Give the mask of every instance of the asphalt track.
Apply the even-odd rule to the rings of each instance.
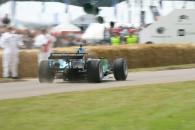
[[[35,96],[51,94],[52,93],[59,93],[66,92],[83,91],[92,90],[104,88],[119,87],[131,86],[147,84],[165,83],[183,81],[195,80],[195,69],[182,69],[178,70],[172,70],[141,72],[135,72],[129,73],[127,80],[128,81],[115,81],[112,75],[111,75],[105,79],[104,79],[102,83],[87,83],[86,81],[70,82],[65,82],[61,80],[57,79],[54,83],[50,84],[46,83],[42,84],[39,83],[37,79],[24,79],[17,81],[11,81],[13,80],[7,81],[1,80],[0,83],[0,100],[7,99],[19,98]]]

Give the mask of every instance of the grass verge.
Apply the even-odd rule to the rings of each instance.
[[[23,99],[5,100],[0,101],[0,129],[3,130],[195,130],[195,81],[189,81],[191,82],[172,83],[166,84],[148,85],[120,88],[116,88],[93,91],[84,92],[64,93],[45,96],[27,98]]]
[[[129,72],[135,72],[150,71],[154,71],[169,70],[184,69],[186,69],[195,68],[195,64],[185,64],[181,65],[172,65],[166,66],[156,67],[142,68],[137,68],[129,69]]]

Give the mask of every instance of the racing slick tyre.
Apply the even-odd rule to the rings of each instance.
[[[39,68],[39,82],[42,83],[52,83],[54,79],[54,75],[52,71],[52,70],[49,65],[49,61],[48,60],[44,60],[42,61],[41,62]]]
[[[89,82],[93,82],[98,83],[102,81],[103,77],[103,70],[101,60],[95,59],[97,60],[89,60],[87,63],[87,78]]]
[[[113,66],[114,76],[116,80],[126,80],[128,73],[128,67],[126,62],[123,58],[119,58],[115,60],[113,64]]]

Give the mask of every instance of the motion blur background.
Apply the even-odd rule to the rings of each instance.
[[[48,28],[58,39],[55,47],[70,45],[77,45],[84,40],[92,40],[93,43],[110,43],[109,38],[111,35],[106,33],[106,29],[109,33],[110,22],[114,22],[115,24],[114,28],[116,28],[118,34],[123,37],[129,33],[133,33],[138,36],[138,40],[135,42],[139,42],[139,32],[168,14],[177,9],[195,9],[195,2],[191,0],[192,1],[182,0],[178,1],[172,0],[87,0],[83,1],[75,0],[14,0],[0,0],[0,18],[3,19],[7,15],[11,22],[10,25],[17,29],[21,30],[25,36],[26,46],[28,48],[33,48],[33,38],[37,30],[41,28]],[[83,38],[82,36],[90,25],[94,23],[100,23],[104,25],[104,30],[98,31],[93,35],[90,31],[87,33],[94,36],[91,36]],[[96,25],[95,30],[100,29]],[[152,40],[148,40],[143,42],[148,42]],[[4,23],[0,23],[1,27]],[[57,27],[57,25],[61,25]]]

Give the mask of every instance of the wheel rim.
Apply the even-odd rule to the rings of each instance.
[[[126,77],[128,73],[128,68],[126,62],[124,62],[124,73]]]
[[[99,68],[99,73],[100,81],[103,77],[103,71],[100,63]]]

